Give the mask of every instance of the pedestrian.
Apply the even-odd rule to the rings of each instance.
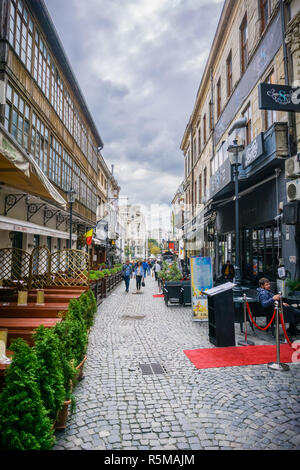
[[[148,261],[147,265],[148,263],[147,271],[148,275],[150,275],[150,273],[152,266],[150,260],[148,260]]]
[[[144,272],[144,276],[145,278],[147,274],[148,264],[146,260],[145,258],[142,264],[142,265]]]
[[[274,308],[274,302],[280,300],[280,295],[271,291],[271,285],[270,281],[266,278],[261,278],[259,281],[259,287],[257,290],[258,295],[258,299],[263,308],[272,315]],[[300,310],[293,307],[286,303],[283,303],[283,313],[284,321],[289,323],[289,327],[286,332],[292,336],[296,336],[300,334],[300,330],[295,327],[300,321]]]
[[[222,275],[225,280],[227,280],[232,281],[234,277],[235,273],[233,265],[230,262],[230,260],[228,260],[225,262],[227,263],[222,266]]]
[[[157,282],[158,276],[158,271],[159,273],[161,271],[161,267],[158,261],[156,261],[153,267],[153,270],[155,275],[155,279]]]
[[[136,282],[137,293],[140,292],[141,286],[142,281],[144,281],[144,269],[142,264],[143,263],[139,261],[135,270],[135,274]]]
[[[123,278],[125,282],[125,286],[127,294],[129,292],[129,288],[130,280],[132,272],[132,267],[130,264],[129,260],[126,260],[126,262],[122,267],[122,272]]]

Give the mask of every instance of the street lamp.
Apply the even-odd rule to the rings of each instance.
[[[235,266],[235,281],[238,286],[241,284],[240,257],[239,229],[239,189],[238,185],[239,167],[242,163],[242,156],[244,148],[244,145],[238,143],[237,139],[235,139],[232,144],[228,146],[229,157],[231,165],[233,169],[233,173],[235,185]]]
[[[73,204],[75,201],[76,191],[72,189],[72,187],[67,191],[67,195],[69,204],[70,212],[70,219],[69,232],[70,230],[69,237],[69,248],[72,249],[72,208]]]

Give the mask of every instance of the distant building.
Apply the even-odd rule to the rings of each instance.
[[[147,232],[145,215],[141,212],[141,206],[137,205],[125,205],[119,207],[120,223],[123,227],[125,236],[124,243],[124,248],[123,259],[129,258],[130,259],[145,259],[148,255]]]

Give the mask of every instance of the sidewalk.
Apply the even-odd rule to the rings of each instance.
[[[273,371],[262,365],[197,370],[185,355],[182,350],[213,347],[208,338],[208,322],[192,322],[192,307],[165,306],[163,298],[152,298],[159,291],[153,278],[147,277],[141,294],[135,295],[135,279],[131,280],[129,294],[125,292],[124,283],[120,284],[114,291],[99,307],[95,324],[89,335],[89,344],[83,379],[75,389],[77,410],[69,419],[67,429],[56,433],[57,441],[54,449],[141,450],[256,449],[300,449],[300,408],[299,399],[300,363],[291,364],[288,372]],[[257,344],[273,343],[270,333],[257,331],[255,338],[248,326],[249,338]],[[236,341],[244,338],[240,333],[240,326],[236,325]],[[155,364],[151,370],[149,364]],[[151,375],[144,374],[150,370]]]

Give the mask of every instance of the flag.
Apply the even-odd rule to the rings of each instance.
[[[91,229],[84,234],[85,238],[86,236],[86,241],[87,245],[91,245],[92,241],[93,233],[93,228]]]

